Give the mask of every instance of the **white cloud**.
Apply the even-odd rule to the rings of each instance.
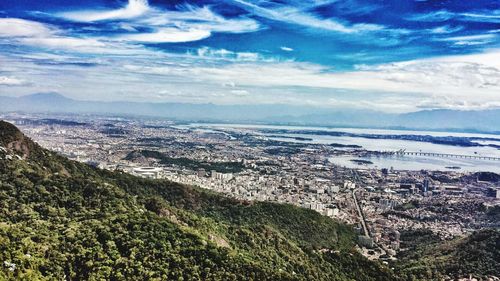
[[[197,54],[180,55],[176,58],[171,55],[158,60],[138,61],[124,66],[122,70],[116,67],[114,75],[124,74],[129,79],[147,81],[150,87],[171,84],[174,89],[184,87],[187,92],[197,92],[200,97],[197,101],[210,101],[213,93],[230,93],[236,96],[254,97],[252,101],[257,103],[283,99],[288,95],[299,100],[295,95],[312,91],[322,96],[315,98],[318,106],[332,97],[328,93],[344,93],[341,98],[336,98],[336,104],[358,102],[361,107],[368,107],[361,100],[378,101],[374,109],[409,111],[424,108],[486,109],[496,107],[500,101],[500,50],[493,50],[482,54],[454,56],[361,67],[356,71],[342,72],[331,72],[322,66],[299,62],[281,62],[277,61],[261,62],[229,60],[223,63],[219,60],[212,62],[211,57],[216,56],[226,57],[235,56],[233,52],[222,49],[201,48]],[[227,98],[216,102],[228,102],[230,96]],[[249,91],[248,96],[240,90]],[[364,93],[362,98],[356,93]],[[266,96],[271,91],[273,96]]]
[[[42,65],[30,62],[30,58],[0,60],[1,70],[20,77],[29,76],[32,84],[10,88],[11,94],[58,90],[77,98],[101,100],[144,100],[190,102],[240,103],[244,101],[251,103],[284,103],[301,105],[307,99],[309,104],[320,106],[367,108],[395,112],[404,112],[426,108],[483,109],[498,107],[500,100],[500,49],[477,55],[457,56],[401,62],[361,68],[357,71],[331,73],[322,66],[298,62],[249,62],[227,61],[223,63],[188,54],[134,57],[128,64],[123,66],[123,60],[110,61],[88,69],[76,66]],[[50,77],[58,76],[56,86]],[[46,58],[40,54],[31,59]]]
[[[454,33],[459,31],[463,29],[463,27],[461,26],[452,27],[448,25],[443,25],[445,26],[441,26],[431,29],[430,28],[430,32],[434,34],[445,34]]]
[[[441,22],[446,21],[450,19],[455,16],[455,14],[447,11],[445,10],[440,10],[438,11],[431,12],[429,13],[415,14],[407,18],[409,20],[415,21],[434,22]]]
[[[79,38],[65,37],[55,36],[53,37],[46,37],[44,38],[40,37],[36,37],[26,38],[20,39],[20,43],[21,42],[28,45],[37,46],[42,46],[50,48],[65,49],[69,48],[70,49],[76,49],[81,50],[85,48],[102,48],[107,45],[95,39],[87,38]]]
[[[215,13],[207,6],[201,7],[197,7],[189,5],[184,5],[181,10],[177,11],[159,10],[160,9],[153,10],[144,17],[137,20],[138,23],[143,25],[164,27],[165,26],[174,27],[182,29],[188,29],[190,28],[206,30],[214,32],[243,33],[257,31],[262,27],[254,20],[244,17],[229,19],[227,19]]]
[[[157,34],[151,37],[154,43],[166,33],[165,30],[172,31],[179,28],[178,32],[187,32],[190,30],[199,30],[207,33],[212,32],[222,32],[237,33],[252,32],[260,29],[260,25],[255,21],[251,19],[242,17],[241,18],[227,19],[213,12],[208,6],[200,7],[192,6],[187,4],[180,7],[180,10],[174,11],[165,10],[149,6],[147,0],[129,0],[128,4],[125,8],[109,11],[79,11],[62,13],[58,16],[74,21],[83,22],[91,22],[105,20],[126,20],[139,26],[150,27],[156,27],[161,29],[151,33]],[[124,23],[120,23],[120,27],[129,31],[137,30],[129,24]],[[140,41],[146,41],[147,37],[143,34],[137,35],[145,38]],[[169,38],[166,42],[170,42]]]
[[[127,21],[128,34],[112,38],[87,38],[72,36],[49,25],[18,19],[0,19],[0,24],[9,27],[0,29],[0,40],[37,47],[72,51],[75,55],[88,52],[103,54],[129,54],[125,67],[122,59],[111,62],[108,68],[78,70],[74,65],[68,73],[55,68],[24,64],[22,60],[19,64],[23,66],[19,71],[8,72],[19,77],[30,77],[40,88],[29,85],[24,81],[13,77],[0,76],[0,84],[21,86],[38,91],[53,91],[55,86],[39,77],[52,77],[55,73],[61,81],[59,87],[82,94],[99,95],[93,91],[99,87],[103,93],[114,93],[105,98],[118,99],[124,94],[117,89],[127,89],[126,96],[157,94],[163,89],[170,96],[182,97],[184,102],[191,98],[197,101],[210,100],[216,94],[226,95],[221,103],[228,101],[231,97],[261,102],[256,96],[264,102],[271,100],[281,102],[289,94],[291,100],[304,100],[292,93],[297,88],[307,93],[317,89],[322,93],[336,92],[340,89],[349,92],[362,92],[373,97],[380,97],[388,93],[399,96],[397,102],[382,97],[376,106],[391,110],[439,107],[446,108],[473,109],[497,107],[500,99],[500,50],[472,56],[457,56],[411,61],[360,68],[355,71],[333,73],[328,69],[319,65],[269,58],[254,52],[236,52],[224,49],[200,48],[192,54],[167,54],[148,50],[136,43],[149,42],[183,42],[199,40],[208,37],[214,32],[235,32],[255,30],[260,27],[251,20],[243,18],[228,20],[214,13],[208,8],[188,7],[181,11],[161,11],[151,8],[139,17]],[[496,33],[439,38],[456,44],[482,42],[496,39]],[[156,31],[149,33],[137,33],[136,27],[144,25],[149,21]],[[340,98],[329,100],[333,104],[352,104],[357,102]],[[330,98],[325,94],[314,101],[319,105]],[[304,14],[290,13],[290,20],[300,19]],[[452,28],[445,26],[436,33],[447,33]],[[281,46],[282,51],[293,51],[291,47]],[[4,72],[11,63],[1,63]],[[370,107],[358,99],[360,106]],[[264,93],[272,93],[276,96],[267,97]],[[351,29],[353,25],[341,25]],[[26,73],[35,73],[31,76],[25,76]],[[48,60],[58,60],[49,56]],[[306,21],[305,26],[312,26]]]
[[[56,28],[39,22],[31,21],[15,18],[5,18],[0,20],[0,38],[8,42],[13,43],[13,42],[38,47],[44,47],[61,49],[72,48],[78,48],[83,49],[87,47],[95,48],[97,47],[102,48],[106,46],[105,44],[95,39],[70,37],[64,36],[62,31]]]
[[[30,37],[16,38],[12,39],[11,43],[13,42],[37,48],[41,48],[51,50],[58,50],[78,54],[105,54],[112,55],[110,54],[123,55],[133,55],[150,54],[154,53],[138,46],[127,44],[122,44],[118,42],[113,42],[105,41],[94,38],[84,38],[72,37],[61,35],[50,35],[46,37]]]
[[[51,34],[55,31],[47,25],[37,22],[16,18],[0,18],[0,37],[33,37],[46,36]]]
[[[231,93],[236,96],[248,96],[250,93],[246,90],[231,90]]]
[[[73,21],[84,22],[91,22],[109,20],[128,19],[137,17],[142,15],[149,10],[148,0],[129,0],[128,4],[124,8],[108,11],[87,11],[65,12],[58,15],[62,17]]]
[[[21,79],[18,79],[14,77],[0,76],[0,85],[5,86],[19,86],[26,85],[27,83],[27,82]]]
[[[259,53],[249,52],[235,52],[224,49],[215,49],[207,47],[201,47],[196,50],[196,57],[209,60],[218,60],[222,59],[227,61],[242,62],[269,62],[278,61],[278,59],[269,57],[265,57]],[[188,53],[190,55],[194,54]]]
[[[207,67],[192,69],[199,75],[198,79],[216,80],[222,83],[230,81],[239,85],[258,87],[303,87],[333,89],[344,89],[377,93],[389,93],[410,94],[422,97],[439,96],[462,101],[468,101],[469,105],[476,104],[472,101],[491,102],[500,101],[500,50],[473,56],[457,56],[381,65],[352,72],[336,73],[329,73],[322,66],[300,63],[277,63],[260,65],[244,64],[235,64],[214,68]]]
[[[119,28],[130,32],[137,32],[137,29],[131,25],[126,23],[121,23],[117,26],[119,26]]]
[[[15,18],[0,18],[0,43],[12,45],[22,44],[37,48],[45,48],[53,50],[61,50],[78,53],[120,54],[133,54],[137,55],[151,53],[139,45],[121,43],[116,40],[108,40],[111,38],[99,38],[77,37],[67,33],[53,26],[38,22]],[[178,40],[183,39],[183,35],[175,32],[171,37],[177,36]],[[186,40],[189,40],[188,36],[184,36]]]
[[[422,99],[417,103],[416,107],[420,109],[442,109],[465,110],[486,110],[496,108],[500,108],[500,100],[492,100],[488,101],[482,100],[468,100],[454,99],[453,97],[443,96],[434,96]]]
[[[459,36],[434,39],[437,41],[449,41],[454,42],[455,45],[478,45],[490,43],[494,41],[497,37],[497,35],[495,34],[489,33],[487,34],[482,34],[463,36]]]
[[[500,10],[496,10],[486,13],[462,13],[461,16],[465,19],[469,21],[486,22],[496,23],[500,23]]]
[[[236,85],[248,88],[290,88],[299,87],[317,89],[343,89],[351,91],[360,91],[377,95],[384,93],[392,93],[408,97],[421,98],[436,96],[446,97],[460,101],[469,101],[468,105],[475,101],[490,102],[500,100],[500,49],[478,55],[460,56],[454,56],[423,60],[408,61],[404,62],[367,67],[361,67],[356,71],[332,73],[322,66],[299,62],[235,62],[212,65],[199,62],[195,63],[162,65],[158,64],[146,66],[132,65],[127,67],[127,71],[146,75],[151,74],[173,77],[217,85]],[[229,51],[219,50],[220,53],[226,55]]]
[[[283,46],[281,46],[280,49],[287,52],[291,52],[295,50],[294,49],[289,47]]]
[[[323,19],[297,8],[289,6],[283,6],[275,9],[265,8],[249,2],[241,0],[234,0],[234,2],[238,4],[243,8],[254,14],[270,19],[283,22],[314,28],[339,32],[344,33],[353,33],[369,31],[378,31],[384,29],[384,26],[373,24],[367,24],[363,23],[357,24],[346,24],[340,21],[331,18],[327,19]]]
[[[211,35],[210,31],[197,29],[181,30],[174,28],[162,28],[153,33],[143,33],[124,35],[114,38],[121,41],[127,41],[149,43],[168,43],[189,42],[201,40],[207,38]]]
[[[136,43],[169,43],[188,42],[201,40],[211,36],[212,32],[238,33],[253,32],[261,28],[257,22],[251,19],[243,17],[238,18],[228,19],[211,11],[209,7],[198,7],[187,5],[180,6],[178,11],[171,11],[149,6],[147,0],[129,0],[128,4],[125,8],[109,11],[81,11],[61,13],[59,16],[73,21],[88,22],[107,20],[120,21],[117,27],[129,32],[128,34],[113,36],[105,39],[109,41],[116,41]],[[138,32],[140,26],[152,30],[148,32]]]
[[[458,13],[452,12],[445,10],[433,11],[435,12],[416,14],[411,16],[406,19],[414,21],[437,22],[442,22],[447,21],[452,19],[461,21],[466,22],[483,22],[500,23],[500,10],[484,11],[480,11],[468,13]]]

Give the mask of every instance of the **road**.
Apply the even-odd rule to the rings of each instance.
[[[363,229],[364,235],[370,237],[369,233],[363,213],[358,201],[355,192],[360,189],[358,188],[352,190],[352,195],[357,209],[361,224]]]
[[[356,194],[356,191],[360,190],[362,182],[356,170],[353,171],[353,172],[355,184],[359,187],[352,190],[352,194],[358,213],[363,230],[365,236],[371,237],[370,233],[367,227],[367,225],[364,214],[360,205],[359,204]],[[377,258],[383,255],[387,255],[386,250],[376,243],[374,243],[375,247],[380,251],[376,258]]]

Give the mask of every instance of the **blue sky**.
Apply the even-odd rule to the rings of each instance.
[[[105,101],[114,100],[235,104],[280,103],[335,108],[372,109],[389,112],[405,112],[433,108],[470,109],[500,108],[500,1],[429,1],[303,0],[254,1],[249,0],[197,1],[111,0],[71,1],[53,0],[39,1],[17,0],[0,2],[0,94],[14,96],[40,92],[57,92],[73,98]]]

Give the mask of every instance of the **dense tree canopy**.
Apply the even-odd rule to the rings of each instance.
[[[2,122],[0,131],[6,132],[0,140],[0,146],[10,147],[7,152],[0,151],[0,260],[1,264],[0,279],[53,280],[231,280],[394,280],[392,272],[377,263],[366,260],[354,250],[355,234],[350,227],[311,211],[288,205],[249,202],[230,199],[208,191],[163,180],[150,180],[138,178],[124,173],[105,171],[71,161],[39,147],[8,124]]]
[[[401,254],[399,262],[395,263],[396,273],[377,262],[367,260],[355,250],[355,234],[352,228],[315,212],[284,204],[242,201],[228,198],[212,192],[163,180],[151,180],[139,178],[120,172],[105,171],[72,161],[41,148],[23,135],[13,125],[0,121],[0,272],[0,279],[43,280],[424,280],[463,276],[473,273],[479,276],[499,275],[499,232],[491,230],[479,232],[469,237],[444,243],[435,240],[427,233],[403,233],[402,237],[410,250]]]

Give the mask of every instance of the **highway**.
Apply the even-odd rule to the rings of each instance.
[[[359,204],[355,193],[359,188],[356,188],[352,190],[352,195],[357,209],[361,224],[363,229],[364,235],[369,237],[370,236],[362,210]]]
[[[363,230],[365,236],[371,237],[370,236],[365,219],[363,212],[357,198],[356,193],[360,188],[361,181],[358,174],[357,175],[357,171],[353,171],[355,182],[358,187],[353,189],[352,192],[353,199],[355,203]]]
[[[364,214],[356,196],[356,191],[360,190],[362,182],[356,170],[353,170],[353,171],[355,182],[358,187],[352,190],[352,194],[358,213],[363,230],[364,235],[368,237],[371,237],[370,233],[368,229]],[[387,254],[386,250],[376,243],[374,241],[374,245],[379,251],[379,252],[376,258],[378,259],[380,256],[384,256]]]

